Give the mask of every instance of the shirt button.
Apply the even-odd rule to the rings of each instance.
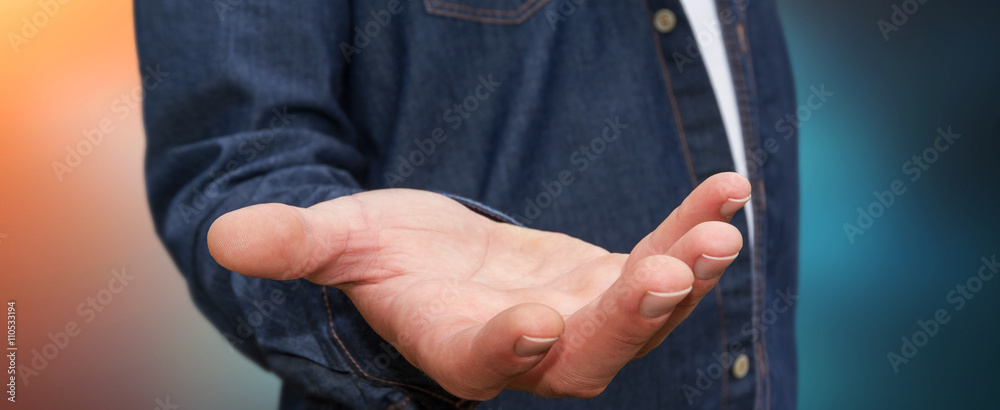
[[[670,9],[659,9],[654,15],[654,21],[653,21],[655,29],[661,33],[669,33],[676,27],[677,21],[676,15]]]
[[[735,360],[732,369],[732,373],[733,377],[737,379],[741,379],[748,374],[750,364],[748,356],[745,354],[740,354]]]

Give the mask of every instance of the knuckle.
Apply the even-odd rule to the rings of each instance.
[[[619,350],[626,352],[634,352],[638,350],[647,343],[650,337],[649,333],[640,334],[637,332],[630,332],[627,334],[623,334],[615,335],[611,337],[612,342],[619,347]]]
[[[544,390],[541,394],[546,397],[565,398],[569,397],[578,398],[592,398],[597,396],[605,390],[616,372],[606,376],[600,375],[596,376],[580,373],[582,369],[568,370],[564,368],[564,370],[552,373]],[[590,368],[588,372],[592,372],[595,370]]]
[[[607,388],[607,383],[582,383],[560,382],[555,382],[549,389],[547,396],[557,398],[582,398],[586,399],[593,398],[601,394]]]
[[[694,199],[689,196],[677,207],[673,211],[670,216],[674,217],[672,223],[679,223],[685,221],[697,220],[698,214],[698,209],[693,203]]]
[[[739,230],[733,225],[729,223],[721,221],[706,221],[695,227],[700,232],[708,234],[722,235],[741,236]]]
[[[692,309],[697,306],[704,297],[706,295],[714,288],[710,287],[706,289],[693,289],[691,293],[675,306],[674,311],[676,311],[688,309]]]
[[[500,390],[494,389],[457,388],[453,389],[445,387],[445,389],[454,395],[461,398],[474,401],[487,401],[492,399],[499,395]]]
[[[470,377],[464,372],[453,369],[446,369],[434,366],[423,369],[443,388],[450,393],[458,397],[469,400],[480,401],[484,401],[489,400],[497,396],[502,390],[504,386],[492,386],[493,383],[481,381],[476,377]]]

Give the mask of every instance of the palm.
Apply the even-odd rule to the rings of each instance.
[[[328,209],[322,205],[316,208],[339,216],[357,212],[349,218],[357,223],[338,263],[309,276],[310,281],[327,285],[339,285],[349,294],[359,310],[379,334],[399,347],[411,361],[421,362],[420,347],[410,350],[412,334],[431,334],[435,337],[422,341],[429,346],[442,345],[441,341],[484,324],[504,310],[525,303],[536,303],[550,306],[566,319],[598,297],[619,277],[628,255],[611,253],[599,247],[563,234],[533,230],[494,222],[441,195],[412,190],[368,191],[354,196],[351,204]],[[346,276],[354,283],[343,283]]]
[[[360,220],[371,221],[369,228],[353,232],[351,238],[359,246],[348,245],[339,263],[309,277],[315,282],[329,285],[341,283],[346,272],[356,272],[360,275],[354,279],[364,285],[352,285],[351,294],[360,309],[382,317],[392,309],[397,298],[412,302],[414,306],[431,306],[435,300],[449,299],[439,312],[427,312],[426,320],[445,315],[457,315],[484,322],[500,311],[519,303],[542,303],[552,306],[564,316],[568,316],[596,297],[618,278],[627,255],[613,255],[601,248],[562,234],[539,231],[494,222],[443,196],[421,191],[393,190],[369,192],[355,196]],[[398,200],[412,205],[405,208],[397,206]]]
[[[281,225],[283,220],[298,219],[307,242],[305,253],[288,250],[278,256],[295,260],[278,267],[259,264],[238,269],[224,251],[212,252],[222,264],[247,275],[280,278],[303,277],[320,284],[338,287],[348,295],[371,326],[410,361],[456,395],[475,399],[490,398],[504,388],[528,390],[548,396],[590,396],[598,394],[624,364],[656,346],[714,284],[716,279],[695,280],[690,272],[697,257],[685,257],[686,249],[675,249],[675,259],[663,255],[668,249],[685,248],[679,234],[668,244],[655,244],[651,234],[631,255],[617,254],[563,234],[539,231],[495,222],[446,197],[423,191],[396,189],[366,192],[316,205],[307,216],[284,214],[285,218],[258,215],[255,220]],[[674,293],[671,309],[683,298],[686,302],[672,314],[651,318],[634,314],[646,291]],[[523,336],[540,339],[559,337],[543,354],[521,357],[509,349]],[[474,375],[469,367],[494,367],[497,374]],[[595,329],[611,328],[610,338],[595,333]],[[574,386],[572,377],[587,379],[588,385]],[[705,246],[686,245],[700,253]]]

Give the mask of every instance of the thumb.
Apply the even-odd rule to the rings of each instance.
[[[207,237],[209,251],[215,260],[225,268],[248,276],[280,280],[297,279],[314,273],[326,267],[346,250],[350,226],[344,219],[330,212],[309,208],[302,208],[280,204],[255,205],[230,212],[218,218],[209,229]]]

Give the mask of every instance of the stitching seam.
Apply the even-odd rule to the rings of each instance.
[[[522,3],[518,8],[511,10],[501,10],[471,6],[450,2],[438,0],[427,0],[424,2],[432,7],[443,8],[449,8],[457,10],[461,10],[488,15],[495,15],[499,16],[512,15],[516,15],[521,13],[531,7],[532,3],[538,2],[540,0],[529,0]]]
[[[459,407],[462,401],[456,402],[439,394],[420,387],[404,383],[387,380],[372,376],[365,372],[348,350],[334,328],[334,323],[327,292],[327,286],[322,286],[322,294],[328,317],[331,333],[343,352],[350,360],[364,378],[390,385],[408,388],[419,391],[437,398],[455,407]],[[357,375],[352,369],[352,374]]]
[[[674,116],[686,164],[692,185],[692,189],[697,186],[697,180],[688,146],[682,119],[677,107],[677,102],[675,97],[671,80],[663,53],[661,42],[656,31],[650,26],[650,30],[653,36],[656,52],[667,90],[668,96]],[[645,4],[650,21],[653,17],[651,7],[648,0],[643,4]]]
[[[730,360],[727,341],[726,324],[723,303],[723,297],[721,289],[721,284],[717,283],[716,286],[716,298],[718,307],[720,324],[720,337],[722,348],[722,354],[727,364]],[[721,385],[721,409],[724,410],[726,407],[728,392],[728,379],[729,373],[723,370]]]
[[[453,8],[459,9],[466,8],[471,10],[465,11],[449,10],[432,4],[438,0],[424,0],[425,9],[429,14],[455,18],[458,19],[489,24],[517,25],[534,15],[539,9],[551,0],[532,0],[525,3],[516,10],[498,10],[480,9],[448,3]],[[531,7],[526,10],[520,10],[530,5]]]

